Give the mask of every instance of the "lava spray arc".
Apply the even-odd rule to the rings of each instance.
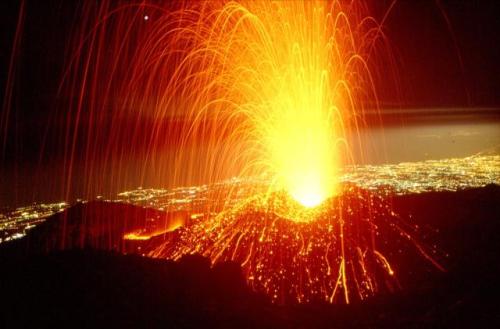
[[[88,195],[101,189],[90,177],[103,174],[102,181],[119,186],[132,175],[122,163],[139,162],[135,175],[158,178],[158,185],[166,175],[177,186],[191,183],[194,177],[206,184],[213,184],[232,176],[257,177],[264,184],[255,184],[251,193],[241,202],[239,184],[215,197],[206,210],[211,216],[178,229],[159,246],[148,252],[148,256],[177,259],[186,254],[198,253],[210,258],[213,263],[230,260],[240,263],[251,286],[270,295],[275,300],[290,298],[301,303],[317,299],[334,303],[364,299],[384,289],[391,289],[398,285],[390,258],[377,242],[381,233],[401,237],[434,265],[440,268],[384,199],[353,186],[343,186],[338,180],[338,171],[342,166],[353,163],[352,142],[364,150],[359,131],[364,124],[367,108],[378,110],[375,76],[377,63],[391,60],[380,23],[370,16],[366,3],[351,1],[220,1],[169,3],[165,6],[147,3],[117,5],[107,1],[85,7],[81,28],[76,29],[72,54],[60,91],[70,95],[69,109],[63,109],[67,124],[65,136],[67,191],[71,190],[77,144],[84,142],[84,161]],[[388,53],[386,60],[376,55],[382,50]],[[165,146],[174,150],[165,156]],[[349,133],[357,138],[346,138]]]

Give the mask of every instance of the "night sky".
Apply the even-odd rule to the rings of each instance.
[[[397,3],[387,20],[386,32],[401,61],[400,73],[403,85],[403,101],[406,106],[415,107],[454,106],[500,106],[500,94],[497,89],[500,84],[500,21],[498,17],[500,13],[500,2],[488,0],[439,1],[435,0],[402,0]],[[392,96],[382,97],[382,101],[390,99]],[[463,67],[459,64],[462,58]]]
[[[500,81],[500,20],[500,2],[493,0],[402,0],[397,2],[389,16],[384,27],[399,65],[398,69],[401,79],[402,95],[394,95],[395,91],[379,89],[382,104],[391,104],[402,101],[402,107],[469,106],[500,106],[500,95],[497,91]],[[78,19],[81,3],[77,1],[50,0],[46,1],[25,1],[25,24],[20,53],[17,59],[17,73],[15,87],[15,110],[38,118],[51,108],[65,61],[65,50],[72,26]],[[4,93],[10,55],[18,14],[20,1],[2,1],[0,5],[1,19],[1,89]],[[370,4],[375,17],[379,19],[393,0],[377,0]],[[459,64],[462,57],[463,67]]]

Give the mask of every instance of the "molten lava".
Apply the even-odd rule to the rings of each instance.
[[[318,207],[309,209],[295,204],[286,193],[274,193],[270,196],[256,195],[235,207],[220,214],[211,220],[197,221],[175,232],[175,238],[166,238],[163,243],[148,252],[148,256],[171,259],[180,259],[183,255],[197,253],[210,258],[214,262],[234,261],[241,264],[251,286],[257,291],[265,292],[274,300],[280,302],[290,301],[309,302],[316,300],[348,303],[353,300],[362,300],[382,291],[392,291],[398,284],[394,270],[384,253],[388,251],[384,243],[376,244],[375,237],[380,235],[398,237],[403,237],[402,241],[393,240],[393,246],[397,248],[413,248],[415,241],[403,228],[401,218],[391,210],[390,204],[372,193],[352,186],[346,186],[341,197],[327,200]],[[429,251],[419,246],[419,252],[427,258]]]

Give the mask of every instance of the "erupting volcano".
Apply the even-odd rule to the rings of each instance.
[[[380,24],[368,12],[368,6],[358,2],[328,1],[248,1],[236,2],[210,1],[206,2],[187,2],[170,11],[148,4],[112,7],[105,1],[99,8],[100,18],[88,34],[78,40],[76,52],[66,77],[71,94],[80,94],[81,101],[72,104],[77,130],[83,104],[88,110],[89,127],[97,126],[103,118],[102,108],[109,107],[114,119],[151,118],[145,138],[137,127],[111,123],[112,133],[105,149],[106,155],[118,153],[121,159],[129,148],[135,149],[144,144],[149,146],[140,166],[140,175],[148,175],[149,171],[168,172],[178,187],[196,175],[206,184],[214,184],[229,176],[262,178],[263,183],[254,185],[242,196],[241,186],[234,184],[228,193],[222,193],[206,204],[205,212],[211,215],[165,235],[165,241],[148,252],[148,256],[175,259],[187,254],[199,253],[210,258],[213,263],[230,260],[240,263],[251,286],[256,290],[266,292],[275,300],[349,302],[352,298],[363,299],[381,290],[393,290],[398,286],[390,260],[378,245],[379,235],[394,231],[401,235],[435,266],[442,269],[403,227],[398,216],[382,198],[359,188],[339,184],[340,167],[353,164],[352,142],[364,148],[358,131],[365,123],[365,111],[378,112],[377,92],[372,73],[378,62],[392,60]],[[93,160],[100,147],[94,142],[96,131],[86,131],[86,170],[90,173],[102,171]],[[162,163],[169,163],[156,152],[166,145],[175,147],[173,168]],[[76,136],[67,148],[70,177]],[[130,133],[130,127],[134,133],[130,146],[118,146]],[[112,174],[118,181],[126,174],[116,165]],[[137,30],[130,30],[136,24],[146,25]],[[142,21],[137,9],[147,13]]]
[[[390,48],[381,27],[394,3],[389,6],[380,22],[371,16],[368,5],[357,1],[264,1],[189,1],[161,6],[146,2],[138,4],[85,3],[82,8],[82,20],[75,27],[59,93],[66,96],[64,104],[56,110],[54,118],[64,118],[64,130],[61,148],[64,152],[64,190],[68,200],[74,188],[74,177],[81,169],[85,195],[96,196],[107,185],[119,188],[132,176],[141,178],[141,183],[155,176],[160,186],[167,178],[170,186],[221,186],[196,205],[200,218],[194,215],[170,226],[151,229],[159,239],[140,252],[146,256],[177,260],[187,254],[200,254],[210,259],[212,264],[233,260],[241,265],[249,285],[257,291],[266,293],[275,301],[309,302],[319,300],[331,303],[365,299],[381,291],[393,291],[400,286],[394,268],[392,250],[413,250],[438,270],[445,270],[434,258],[437,247],[427,248],[414,234],[415,228],[394,212],[382,189],[371,191],[339,179],[344,167],[356,168],[356,159],[363,159],[367,141],[359,132],[369,122],[381,125],[376,83],[381,77],[395,76]],[[123,240],[150,241],[145,229],[136,229],[123,235]],[[231,176],[251,184],[225,183]],[[136,163],[133,169],[122,166],[124,162]],[[386,71],[379,72],[381,62]]]
[[[41,327],[254,328],[310,328],[499,327],[497,297],[500,258],[498,242],[500,227],[500,78],[499,1],[381,0],[45,0],[1,1],[2,43],[0,86],[0,289],[5,302],[0,309],[0,327]]]

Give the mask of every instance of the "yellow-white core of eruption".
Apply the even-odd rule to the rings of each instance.
[[[277,176],[279,186],[284,189],[297,201],[305,207],[313,207],[318,205],[327,198],[335,194],[337,185],[336,173],[337,169],[337,152],[335,148],[335,134],[328,109],[323,108],[319,97],[305,93],[300,94],[298,89],[294,101],[298,104],[274,110],[279,116],[269,128],[268,141],[272,165]],[[291,94],[285,97],[290,97],[285,103],[293,99]]]
[[[341,135],[341,119],[339,107],[342,101],[337,82],[342,79],[345,66],[337,54],[340,47],[333,36],[334,28],[330,25],[335,22],[329,14],[329,8],[324,2],[298,2],[284,2],[285,6],[279,8],[278,12],[285,17],[276,23],[276,18],[270,17],[263,21],[266,28],[266,35],[271,42],[260,52],[269,55],[256,65],[261,88],[256,97],[261,100],[258,104],[257,130],[261,133],[266,151],[265,158],[269,163],[275,179],[275,186],[284,191],[305,207],[314,207],[335,194],[337,189],[337,175],[339,163],[339,157],[336,143]]]

